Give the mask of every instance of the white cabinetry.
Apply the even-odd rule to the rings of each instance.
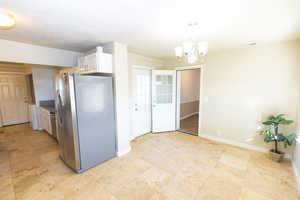
[[[40,128],[46,131],[47,132],[51,135],[52,135],[51,118],[50,110],[49,112],[48,110],[41,107],[39,107],[39,118]]]
[[[92,72],[109,73],[113,73],[112,66],[112,54],[106,53],[103,52],[103,48],[102,47],[98,47],[94,50],[90,51],[83,56],[79,57],[77,63],[78,67],[78,71],[83,72],[94,73]]]

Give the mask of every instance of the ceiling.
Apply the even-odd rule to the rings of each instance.
[[[264,43],[300,39],[300,0],[228,0],[224,1],[216,0],[113,0],[87,0],[83,1],[65,0],[38,1],[34,0],[17,1],[9,0],[1,0],[0,10],[8,12],[14,15],[18,23],[12,30],[0,30],[0,38],[40,45],[77,51],[86,51],[103,42],[117,41],[128,44],[131,51],[162,58],[174,57],[173,48],[182,43],[188,22],[198,22],[200,28],[197,32],[197,39],[209,41],[209,51],[214,51],[242,46],[249,42]]]

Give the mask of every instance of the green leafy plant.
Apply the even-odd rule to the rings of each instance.
[[[262,124],[266,126],[266,129],[260,131],[260,134],[265,136],[264,141],[267,143],[271,142],[275,142],[275,148],[273,152],[276,153],[281,154],[283,153],[278,150],[278,143],[283,141],[285,149],[288,146],[292,145],[293,141],[295,140],[296,136],[295,134],[291,134],[287,135],[282,133],[279,133],[279,126],[282,125],[288,125],[293,123],[293,120],[288,120],[284,118],[284,114],[280,114],[276,116],[272,115],[268,117],[267,121],[262,122]]]

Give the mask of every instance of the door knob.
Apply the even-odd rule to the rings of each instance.
[[[137,111],[138,111],[138,105],[136,104],[134,104],[134,110]]]

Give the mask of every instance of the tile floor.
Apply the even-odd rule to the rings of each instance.
[[[44,132],[32,131],[26,124],[4,128],[0,136],[0,200],[7,200],[129,200],[293,200],[297,199],[294,179],[290,162],[286,161],[280,164],[271,161],[263,154],[205,140],[195,136],[179,133],[149,134],[136,139],[132,143],[132,150],[129,154],[111,160],[82,174],[76,174],[66,167],[58,157],[58,146],[55,141]]]

